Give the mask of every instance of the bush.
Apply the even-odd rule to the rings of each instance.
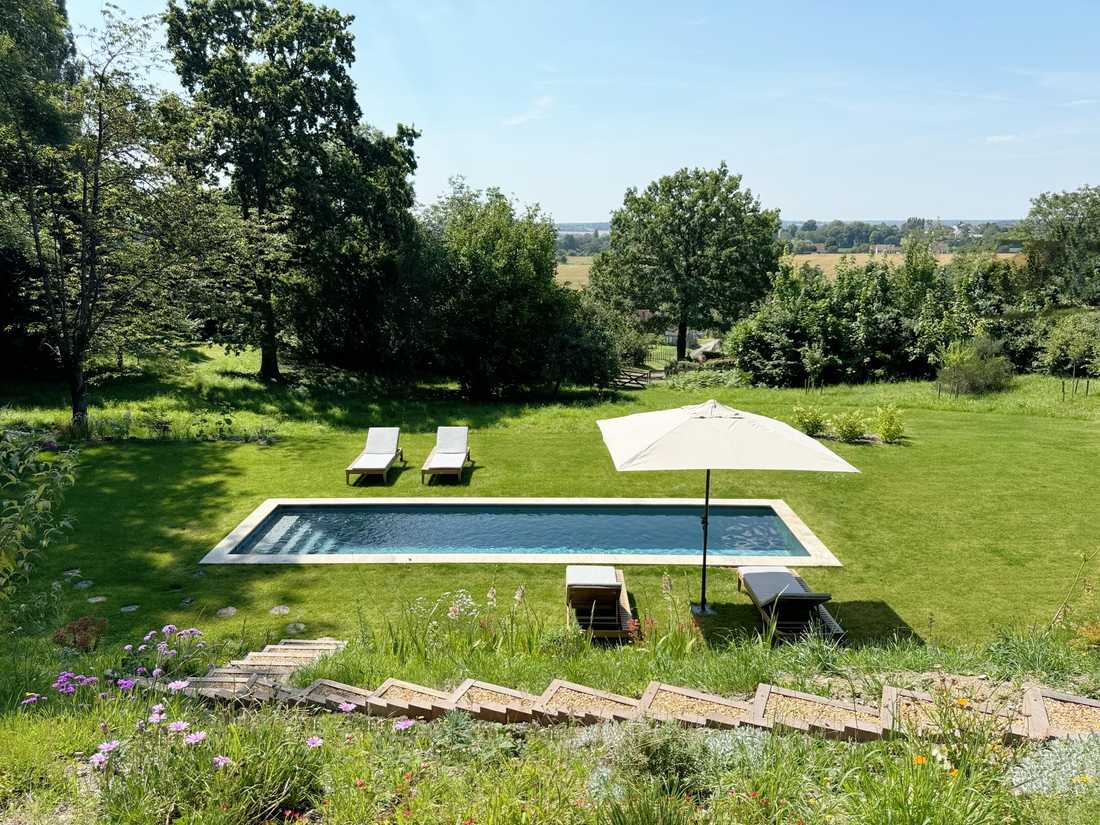
[[[867,422],[863,413],[857,409],[853,411],[835,414],[830,421],[833,434],[840,441],[849,443],[858,442],[864,438],[867,430]]]
[[[672,722],[653,725],[641,724],[630,728],[619,742],[613,759],[622,772],[661,782],[667,794],[681,795],[705,791],[703,774],[708,762],[708,753],[704,744],[695,732]]]
[[[939,364],[936,380],[938,388],[949,392],[955,396],[962,394],[975,395],[1005,390],[1012,384],[1013,368],[1011,362],[1000,353],[1000,344],[985,338],[976,338],[969,342],[954,342],[940,351],[937,357]]]
[[[812,406],[805,407],[798,405],[793,408],[793,417],[795,426],[809,436],[816,437],[826,433],[827,419],[824,413],[818,407]]]
[[[738,370],[700,370],[679,373],[668,379],[667,386],[675,390],[690,390],[729,387],[742,387],[748,385],[747,375]]]
[[[904,432],[904,422],[899,409],[893,405],[876,407],[873,430],[884,443],[894,443],[900,440]]]
[[[85,653],[94,650],[107,629],[108,620],[104,618],[86,616],[70,622],[55,631],[52,638],[55,644],[63,647],[75,649]]]

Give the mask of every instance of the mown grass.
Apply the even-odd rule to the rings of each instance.
[[[310,635],[354,633],[360,621],[396,615],[411,601],[461,587],[480,595],[494,586],[504,594],[524,584],[532,609],[551,622],[561,617],[561,567],[537,565],[317,566],[199,567],[198,560],[264,498],[279,496],[700,496],[702,479],[693,473],[615,473],[595,425],[595,419],[699,401],[712,394],[730,405],[787,419],[794,404],[819,404],[827,413],[891,403],[903,409],[908,437],[898,446],[831,445],[863,472],[857,476],[780,473],[716,473],[715,497],[784,498],[845,565],[841,570],[806,569],[809,584],[834,593],[834,611],[857,644],[891,638],[897,630],[925,641],[988,640],[999,627],[1048,624],[1087,555],[1098,548],[1094,515],[1100,508],[1095,472],[1100,451],[1100,397],[1080,395],[1062,403],[1058,381],[1028,375],[1006,394],[975,399],[950,399],[924,383],[832,387],[820,392],[736,388],[680,393],[661,386],[624,395],[574,392],[556,400],[470,405],[445,386],[411,387],[333,372],[312,372],[287,386],[268,387],[252,378],[257,358],[195,349],[185,368],[164,374],[140,374],[103,382],[93,392],[93,416],[102,419],[153,410],[181,425],[203,410],[230,408],[236,428],[274,427],[275,444],[140,440],[89,445],[82,450],[80,479],[67,500],[77,528],[38,568],[39,588],[74,567],[95,584],[90,590],[65,589],[69,613],[108,616],[113,639],[167,621],[207,625],[215,635],[281,635],[286,622],[300,621]],[[342,470],[372,424],[399,424],[410,465],[390,483],[345,487]],[[476,466],[461,484],[421,485],[416,468],[430,448],[438,424],[468,423]],[[65,421],[64,388],[41,383],[4,386],[5,420],[41,424]],[[752,630],[757,618],[729,572],[712,575],[709,595],[719,612],[704,628],[711,635]],[[679,595],[695,592],[697,570],[636,566],[627,569],[629,587],[643,618],[660,605],[660,578],[667,573]],[[230,604],[239,610],[232,619],[211,620],[213,612]],[[267,610],[282,603],[292,608],[288,616],[270,616]],[[1085,602],[1079,618],[1095,618],[1096,604]],[[128,604],[139,604],[136,614],[119,613]]]

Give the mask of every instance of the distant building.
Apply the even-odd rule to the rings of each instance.
[[[887,254],[898,253],[902,251],[902,247],[897,244],[875,244],[871,246],[870,251],[874,254]]]

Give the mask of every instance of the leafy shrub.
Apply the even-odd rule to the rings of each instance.
[[[630,728],[620,741],[612,759],[621,771],[661,782],[667,793],[679,795],[704,791],[703,775],[707,764],[707,751],[697,733],[671,722],[652,725],[641,724]]]
[[[62,452],[49,459],[41,457],[41,444],[32,433],[4,431],[0,434],[0,468],[4,469],[0,482],[0,598],[10,594],[16,580],[27,575],[36,556],[41,555],[58,534],[71,524],[61,514],[60,507],[64,492],[75,480],[76,453]]]
[[[108,621],[104,618],[85,616],[70,622],[59,628],[52,635],[53,642],[61,647],[73,648],[82,652],[89,652],[95,649],[106,630]]]
[[[166,409],[158,406],[152,406],[140,412],[139,423],[155,438],[163,440],[171,437],[173,428],[171,416]]]
[[[837,413],[830,418],[831,429],[835,437],[840,441],[849,443],[858,442],[864,438],[867,428],[867,422],[863,413],[857,410],[847,412]]]
[[[1025,793],[1046,794],[1100,792],[1100,735],[1092,735],[1087,737],[1058,740],[1028,754],[1009,770],[1007,780],[1011,786]]]
[[[818,407],[795,405],[792,414],[795,426],[809,436],[816,437],[826,433],[827,419],[824,413]]]
[[[899,409],[894,405],[876,407],[874,422],[872,428],[882,441],[886,443],[894,443],[901,439],[904,432],[904,422]]]
[[[937,358],[939,365],[936,380],[938,388],[955,396],[962,394],[975,395],[1005,390],[1012,384],[1013,368],[1011,362],[1001,354],[999,343],[986,338],[977,338],[969,342],[954,342],[939,352]]]
[[[697,369],[693,371],[676,373],[667,382],[668,387],[675,390],[685,391],[714,388],[747,386],[746,376],[739,370],[713,370]]]

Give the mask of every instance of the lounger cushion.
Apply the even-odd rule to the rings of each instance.
[[[566,587],[606,587],[618,590],[620,585],[616,577],[615,568],[611,566],[589,565],[569,565],[566,569]]]
[[[347,468],[348,471],[362,470],[381,470],[391,465],[395,457],[395,453],[379,453],[363,452]]]
[[[396,427],[373,427],[368,430],[367,440],[363,452],[365,454],[373,454],[392,455],[397,453],[400,429]]]
[[[436,469],[459,469],[464,466],[466,459],[466,453],[442,453],[437,449],[431,453],[426,464],[429,468]]]
[[[777,600],[815,604],[822,603],[830,600],[831,596],[827,594],[808,591],[788,569],[748,572],[741,571],[741,579],[753,600],[759,607],[766,607]]]
[[[468,451],[468,427],[462,426],[442,426],[437,429],[435,452],[439,454],[460,454],[465,455]]]

